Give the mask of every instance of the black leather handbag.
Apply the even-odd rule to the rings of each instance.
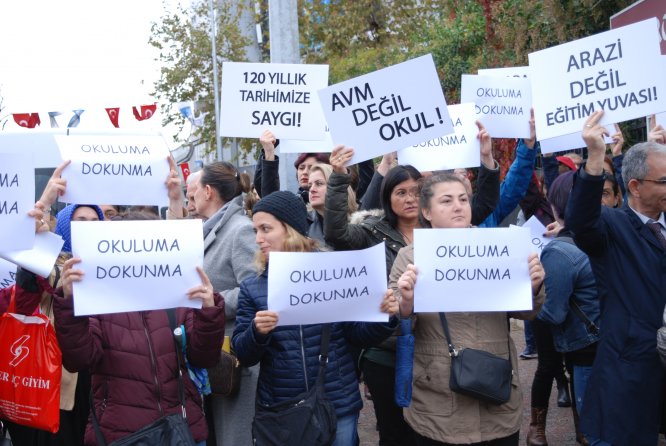
[[[330,324],[325,324],[322,328],[319,372],[315,386],[294,398],[271,406],[257,404],[252,429],[255,446],[324,446],[332,444],[335,439],[337,424],[337,420],[334,407],[326,398],[324,387],[324,378],[325,370],[328,360],[328,346],[330,334]]]
[[[511,382],[513,374],[512,366],[509,359],[505,359],[485,351],[476,349],[464,348],[457,350],[453,347],[444,313],[439,313],[441,321],[448,344],[449,351],[451,358],[451,369],[449,385],[451,390],[480,400],[491,404],[500,405],[509,401],[511,394]]]
[[[181,406],[181,413],[172,414],[159,419],[128,436],[118,439],[107,446],[196,446],[187,421],[185,407],[184,388],[179,345],[174,337],[178,369],[178,387]],[[90,401],[92,420],[98,446],[106,446],[107,444],[101,432],[93,403],[91,390]],[[167,309],[172,334],[176,327],[175,309]]]

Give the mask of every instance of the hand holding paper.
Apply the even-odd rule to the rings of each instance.
[[[334,172],[341,174],[346,174],[347,170],[345,166],[352,158],[354,155],[354,149],[346,147],[343,145],[338,145],[332,150],[330,158],[330,163],[332,167]]]
[[[528,148],[529,149],[534,149],[536,142],[535,118],[534,114],[534,110],[532,107],[530,110],[530,118],[529,122],[530,130],[530,136],[529,138],[524,140],[525,144]]]
[[[477,120],[476,124],[479,130],[477,137],[480,142],[480,153],[481,161],[483,165],[490,169],[494,169],[495,165],[494,160],[492,154],[492,144],[491,137],[481,122]]]
[[[262,147],[264,151],[265,160],[271,161],[275,161],[275,145],[277,141],[274,135],[270,130],[266,129],[262,133],[259,139]]]
[[[70,160],[66,160],[59,165],[54,171],[45,188],[40,198],[36,203],[36,207],[40,207],[44,212],[55,203],[59,197],[63,196],[66,192],[67,180],[61,177],[63,170],[69,166],[71,162]]]
[[[201,299],[202,303],[202,308],[214,307],[214,292],[213,287],[208,277],[205,272],[201,266],[197,266],[196,269],[202,281],[202,285],[197,286],[188,290],[187,294],[189,299]]]
[[[545,272],[543,266],[540,261],[539,256],[535,253],[531,253],[528,259],[529,263],[529,271],[532,288],[532,291],[534,295],[538,294],[542,284],[545,277]]]
[[[258,311],[255,316],[254,320],[254,324],[257,331],[258,332],[263,335],[266,335],[272,331],[277,325],[279,317],[278,313],[274,311],[265,310],[263,311]]]
[[[384,295],[382,302],[380,306],[380,311],[387,314],[391,316],[398,314],[399,310],[399,305],[398,301],[393,294],[393,290],[389,289]]]
[[[84,272],[80,269],[74,269],[74,265],[75,265],[81,262],[81,258],[75,257],[66,261],[63,266],[62,273],[62,279],[63,293],[65,298],[73,298],[73,282],[80,282],[84,276]]]
[[[588,148],[588,160],[585,168],[588,173],[592,175],[601,175],[603,171],[603,159],[605,155],[606,147],[605,142],[603,137],[608,133],[604,126],[599,124],[604,112],[601,110],[596,110],[586,121],[582,132],[582,136]]]
[[[409,264],[406,271],[402,274],[397,283],[401,295],[400,308],[400,312],[403,317],[407,317],[413,313],[414,301],[414,289],[417,277],[417,269],[413,264]]]

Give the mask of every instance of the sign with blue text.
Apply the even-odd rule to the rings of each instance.
[[[531,91],[530,82],[527,78],[515,77],[487,76],[463,75],[461,89],[461,103],[474,102],[477,119],[481,121],[492,138],[527,138],[531,135],[529,125],[531,102]]]
[[[318,92],[334,144],[342,144],[354,148],[355,153],[348,164],[353,164],[406,147],[424,142],[454,132],[432,56],[428,54],[408,61],[339,83]]]
[[[63,160],[71,160],[71,164],[63,170],[62,177],[67,180],[67,189],[61,200],[68,203],[80,203],[131,205],[166,205],[168,201],[166,182],[169,172],[168,158],[171,154],[162,136],[129,135],[117,136],[103,135],[59,136],[55,136]]]
[[[166,220],[81,222],[73,221],[71,225],[73,254],[83,260],[75,266],[85,273],[82,280],[73,284],[75,316],[183,307],[201,308],[201,300],[189,299],[186,292],[202,283],[195,266],[203,266],[203,232],[201,219],[187,220]]]
[[[606,124],[621,122],[659,112],[666,111],[666,83],[659,44],[658,25],[656,17],[647,20],[529,54],[530,76],[537,137],[541,140],[581,131],[588,116],[600,108],[605,111],[601,123]]]
[[[439,170],[445,170],[458,168],[479,167],[480,163],[480,143],[478,137],[478,128],[475,123],[476,115],[473,102],[464,104],[451,105],[447,107],[454,129],[454,133],[430,140],[398,151],[398,160],[401,165],[412,165],[421,172]]]
[[[15,282],[15,277],[17,268],[14,264],[3,259],[0,259],[0,289],[8,288],[12,286]]]
[[[295,253],[296,252],[271,252],[271,262],[268,278],[268,309],[279,313],[278,326],[349,321],[388,322],[388,315],[380,311],[380,306],[387,288],[385,264],[385,251],[384,242],[364,250],[352,251]]]
[[[35,174],[32,153],[0,152],[0,250],[4,251],[33,248],[35,233],[35,220],[26,214],[33,209],[35,197]]]
[[[415,229],[414,234],[414,263],[418,270],[418,276],[415,288],[414,312],[461,312],[516,311],[532,309],[532,294],[528,263],[529,253],[538,251],[532,247],[530,231],[526,228],[474,228],[464,229],[453,228],[449,229]]]
[[[241,62],[224,62],[222,71],[220,123],[220,132],[221,136],[258,138],[264,130],[268,129],[279,139],[323,140],[326,123],[319,103],[318,90],[328,85],[328,65],[247,63]]]

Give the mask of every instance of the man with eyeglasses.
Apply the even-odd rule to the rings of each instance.
[[[666,226],[664,219],[666,203],[666,133],[659,125],[650,134],[649,141],[634,145],[625,155],[622,174],[628,198],[623,207],[615,209],[600,206],[605,177],[603,163],[606,148],[603,138],[606,131],[599,123],[604,111],[600,110],[590,115],[583,129],[583,136],[588,148],[588,162],[577,171],[566,214],[566,227],[574,232],[577,245],[588,254],[594,270],[602,307],[600,327],[601,335],[596,358],[589,379],[581,416],[581,428],[593,445],[657,445],[661,417],[664,374],[657,351],[656,333],[662,324],[662,315],[666,302]]]

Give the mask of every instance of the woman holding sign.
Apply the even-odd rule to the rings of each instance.
[[[505,404],[495,405],[451,390],[449,384],[451,360],[439,313],[421,313],[414,316],[414,289],[417,279],[417,271],[413,263],[414,255],[413,244],[401,250],[394,264],[390,278],[390,287],[399,297],[401,318],[415,318],[414,335],[415,339],[412,400],[410,406],[404,409],[405,419],[416,432],[416,445],[480,444],[498,446],[518,445],[520,427],[522,420],[522,395],[517,374],[513,374],[509,399]],[[510,361],[513,370],[517,370],[517,353],[509,334],[508,317],[521,317],[525,315],[503,312],[479,312],[475,313],[449,313],[445,315],[454,345],[480,349]],[[450,173],[427,178],[420,195],[421,226],[436,228],[471,228],[471,213],[470,198],[461,179]],[[543,269],[536,254],[532,254],[528,260],[533,296],[540,290],[544,277]]]
[[[233,337],[233,347],[242,364],[248,365],[261,364],[256,400],[258,406],[270,407],[295,397],[312,388],[317,381],[323,324],[276,327],[280,314],[267,308],[268,271],[271,252],[308,252],[317,250],[317,243],[307,237],[308,225],[305,205],[300,198],[288,191],[279,191],[262,198],[253,208],[253,223],[256,233],[256,241],[260,249],[256,258],[260,273],[242,282],[237,319]],[[338,420],[334,445],[355,446],[358,440],[357,426],[358,416],[362,405],[354,362],[350,350],[351,345],[362,347],[378,343],[388,337],[397,327],[398,319],[392,316],[390,323],[366,323],[344,322],[330,324],[330,333],[328,361],[325,367],[324,384],[326,398],[333,406]],[[381,311],[395,316],[398,309],[397,301],[389,291],[381,304]]]

